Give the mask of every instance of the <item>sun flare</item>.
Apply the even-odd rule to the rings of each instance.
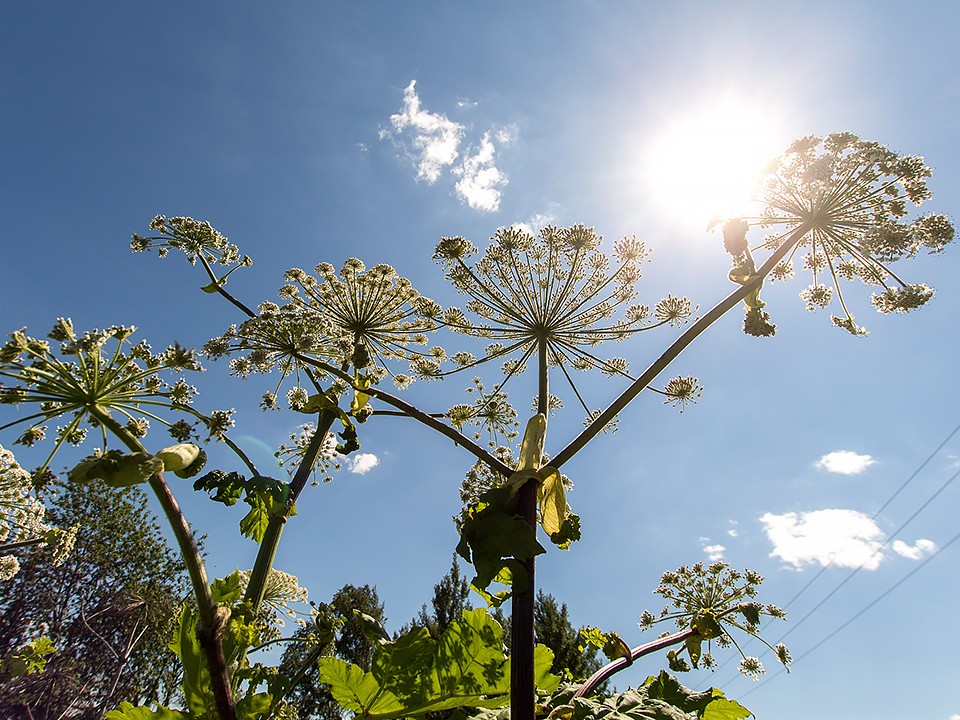
[[[744,103],[729,100],[690,108],[664,121],[662,129],[648,137],[641,151],[641,168],[643,183],[660,215],[688,227],[703,228],[714,217],[741,214],[748,208],[756,184],[766,164],[785,148],[789,140],[779,129],[771,113]]]

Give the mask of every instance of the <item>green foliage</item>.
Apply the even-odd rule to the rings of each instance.
[[[425,628],[416,628],[392,642],[383,642],[376,649],[372,669],[368,672],[336,658],[322,658],[319,662],[321,681],[328,684],[334,697],[344,708],[360,717],[384,720],[418,715],[460,707],[488,708],[501,706],[509,702],[509,664],[502,646],[502,628],[482,609],[464,611],[462,620],[451,624],[438,640],[434,640]],[[537,650],[535,661],[537,685],[548,693],[557,687],[560,679],[549,673],[553,653],[541,645]]]
[[[341,720],[341,709],[327,689],[319,680],[316,659],[321,656],[336,656],[366,671],[370,669],[374,653],[374,645],[363,630],[362,615],[380,624],[385,620],[383,603],[379,599],[376,589],[368,585],[358,586],[347,584],[340,588],[328,602],[316,605],[317,619],[314,626],[299,628],[294,637],[297,641],[288,644],[283,654],[279,668],[282,676],[291,682],[286,699],[296,710],[300,720]],[[336,626],[339,630],[335,639],[333,631]]]
[[[134,706],[128,702],[123,702],[114,710],[108,711],[104,716],[105,720],[189,720],[190,716],[179,711],[164,707],[159,707],[155,709],[151,709],[143,706]]]
[[[55,479],[42,490],[48,521],[63,526],[81,525],[73,552],[59,565],[48,548],[37,547],[25,550],[19,574],[4,584],[0,599],[0,657],[9,658],[35,639],[36,628],[46,625],[45,634],[58,651],[46,655],[45,671],[17,677],[0,675],[0,717],[58,717],[69,708],[79,716],[95,715],[124,701],[137,705],[170,704],[179,686],[179,661],[167,648],[188,585],[182,561],[166,541],[140,488],[113,489],[100,480],[66,482]],[[39,654],[49,647],[43,643],[33,648]]]
[[[471,583],[474,589],[492,605],[499,606],[510,597],[510,590],[490,594],[487,589],[491,583],[498,582],[520,590],[526,587],[526,574],[520,561],[542,554],[546,551],[537,539],[535,529],[517,512],[516,489],[509,485],[493,488],[482,493],[477,504],[467,510],[461,525],[461,539],[456,552],[475,567],[476,574]]]
[[[559,603],[555,597],[539,590],[534,605],[534,631],[536,642],[548,647],[554,655],[551,671],[572,680],[582,680],[593,674],[600,666],[594,648],[582,647],[580,640],[580,634],[571,624],[566,603]]]
[[[234,505],[242,496],[251,509],[240,522],[241,533],[257,542],[262,541],[271,517],[275,515],[288,517],[296,514],[295,506],[289,507],[290,489],[288,484],[270,477],[255,476],[248,479],[236,472],[226,472],[219,470],[214,470],[198,478],[193,485],[194,489],[209,492],[213,500],[228,506]]]
[[[48,660],[47,656],[56,653],[56,649],[49,637],[41,636],[24,644],[0,663],[0,668],[3,672],[15,677],[32,674],[38,672],[42,672]]]
[[[685,687],[673,676],[662,671],[658,676],[648,678],[641,687],[606,697],[573,697],[574,686],[570,686],[553,697],[550,702],[551,709],[550,716],[559,720],[689,720],[693,717],[703,720],[743,720],[751,715],[750,711],[737,703],[726,699],[721,691],[713,689],[697,693]]]

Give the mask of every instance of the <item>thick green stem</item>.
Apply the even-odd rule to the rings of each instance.
[[[738,304],[742,300],[761,286],[765,277],[810,230],[809,224],[804,224],[791,233],[753,276],[749,281],[734,291],[693,324],[652,364],[599,416],[569,444],[551,460],[551,466],[558,468],[568,461],[607,425],[695,339],[727,312]]]
[[[511,640],[511,720],[534,720],[535,714],[534,632],[535,578],[535,559],[531,557],[521,561],[527,577],[526,589],[522,592],[515,589],[512,597]],[[537,520],[537,483],[529,480],[518,491],[518,511],[536,532]],[[540,342],[538,360],[539,375],[537,411],[547,417],[549,408],[547,352],[546,342]],[[542,459],[538,457],[535,462],[538,468]]]
[[[336,417],[333,412],[325,411],[319,417],[316,431],[311,439],[296,473],[291,481],[289,499],[282,514],[272,516],[269,521],[254,564],[244,600],[250,601],[254,607],[259,607],[263,600],[267,577],[273,564],[284,525],[313,470],[314,463],[322,450],[324,441]]]
[[[688,629],[656,640],[632,649],[630,653],[630,658],[619,658],[601,668],[582,685],[576,692],[573,697],[582,697],[588,695],[608,678],[631,665],[636,659],[670,646],[678,644],[698,634],[695,629]]]
[[[214,601],[202,558],[188,523],[161,472],[157,472],[148,481],[158,500],[174,535],[190,578],[198,608],[199,617],[197,636],[207,660],[217,712],[222,720],[236,720],[237,715],[221,641],[222,622],[217,613],[217,606]],[[98,406],[90,406],[88,412],[133,452],[148,452],[145,447],[104,409]]]

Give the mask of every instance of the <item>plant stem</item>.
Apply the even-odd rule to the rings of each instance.
[[[511,608],[511,720],[535,720],[534,630],[535,580],[535,558],[531,557],[521,561],[527,577],[526,589],[522,591],[514,589]],[[537,520],[537,482],[527,481],[518,491],[518,512],[536,532]],[[540,341],[538,350],[538,393],[537,412],[547,416],[549,407],[547,353],[546,341]],[[542,459],[538,457],[535,462],[538,468]]]
[[[515,471],[493,456],[485,449],[451,426],[441,421],[441,418],[446,418],[446,414],[426,413],[407,402],[385,391],[374,386],[368,388],[358,387],[350,375],[316,359],[306,356],[296,355],[297,359],[307,364],[312,365],[346,382],[353,389],[364,393],[399,410],[402,414],[414,419],[449,438],[457,445],[468,451],[495,472],[508,478]],[[375,410],[374,414],[386,414]]]
[[[267,577],[273,564],[284,525],[313,470],[313,466],[322,449],[324,441],[336,417],[331,411],[323,411],[319,416],[316,430],[305,451],[304,456],[289,486],[290,494],[283,514],[271,516],[257,554],[245,595],[245,600],[250,601],[255,608],[259,607],[263,600]]]
[[[629,658],[619,658],[602,667],[581,686],[573,696],[574,698],[588,695],[597,687],[611,676],[631,665],[638,658],[676,644],[683,642],[699,633],[694,629],[690,628],[631,649]]]
[[[568,461],[607,425],[695,339],[727,312],[752,292],[759,288],[766,276],[800,240],[811,228],[806,222],[789,235],[780,246],[763,264],[749,281],[735,290],[694,323],[652,364],[599,416],[579,435],[551,460],[551,466],[558,468]]]
[[[149,479],[149,483],[162,508],[175,537],[190,578],[198,608],[199,618],[197,629],[197,637],[206,657],[218,715],[223,720],[236,720],[237,716],[221,640],[222,630],[217,614],[217,605],[213,600],[211,589],[200,553],[188,523],[161,472],[157,472]],[[133,452],[148,452],[141,443],[101,407],[94,405],[87,408],[91,416],[112,432],[125,445]]]

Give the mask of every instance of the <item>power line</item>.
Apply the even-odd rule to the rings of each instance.
[[[781,642],[795,630],[842,588],[848,582],[878,553],[884,550],[902,530],[960,475],[959,469],[904,522],[862,563],[854,569],[832,590],[785,632],[774,644]],[[875,520],[892,502],[925,468],[960,430],[959,423],[923,461],[870,518]],[[830,565],[825,565],[783,606],[785,610],[821,577]],[[718,671],[735,659],[735,655],[730,657],[718,666]],[[759,656],[762,657],[770,651],[765,647]]]
[[[826,636],[794,659],[795,662],[807,657],[876,605],[914,575],[936,557],[949,547],[960,539],[960,533],[958,533],[899,580]],[[771,681],[786,672],[782,667],[777,673],[765,679],[760,683],[744,693],[740,697],[745,697],[767,682]]]

